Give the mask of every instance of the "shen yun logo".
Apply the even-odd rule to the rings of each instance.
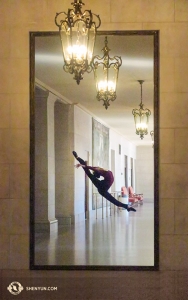
[[[23,287],[19,282],[13,282],[11,283],[10,283],[8,287],[7,288],[7,289],[11,294],[16,295],[20,294],[24,288]]]

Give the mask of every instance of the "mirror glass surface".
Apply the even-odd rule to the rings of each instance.
[[[66,73],[63,69],[64,62],[62,52],[60,37],[58,32],[30,32],[30,132],[31,190],[30,195],[31,207],[30,214],[31,218],[30,229],[30,269],[105,269],[152,270],[158,269],[158,108],[159,104],[158,93],[158,67],[159,63],[158,50],[158,31],[129,31],[101,32],[97,33],[94,51],[94,55],[103,55],[102,49],[107,35],[110,57],[120,56],[122,60],[117,85],[117,97],[106,110],[102,102],[96,99],[96,87],[93,72],[84,74],[83,79],[78,85],[71,74]],[[73,149],[90,165],[103,167],[112,171],[115,179],[109,192],[120,202],[133,204],[137,212],[128,212],[124,208],[119,208],[100,196],[81,168],[75,169],[76,161],[72,154]],[[135,132],[135,125],[132,110],[139,107],[141,100],[141,87],[138,80],[144,80],[142,87],[142,100],[145,108],[150,109],[151,115],[149,119],[148,134],[142,139]],[[134,193],[143,194],[143,201],[137,196],[134,200],[126,194],[122,196],[122,186],[127,192],[132,185]],[[150,132],[155,132],[153,145]]]

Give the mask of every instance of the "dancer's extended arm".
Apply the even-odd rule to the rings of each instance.
[[[107,171],[104,169],[99,167],[95,167],[83,165],[82,164],[78,164],[77,163],[76,168],[82,167],[87,169],[90,170],[99,172],[101,176],[105,176],[105,175]]]

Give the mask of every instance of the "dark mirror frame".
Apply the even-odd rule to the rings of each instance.
[[[35,265],[35,221],[34,223],[35,215],[35,201],[34,197],[35,179],[35,170],[34,166],[35,160],[34,154],[35,148],[35,107],[34,103],[35,91],[35,37],[46,36],[58,36],[60,32],[30,32],[30,269],[33,270],[117,270],[142,271],[146,270],[151,271],[155,271],[159,270],[159,30],[148,30],[132,31],[128,31],[98,31],[96,35],[148,35],[153,36],[154,46],[154,130],[155,134],[154,153],[154,266],[81,266],[45,265]]]

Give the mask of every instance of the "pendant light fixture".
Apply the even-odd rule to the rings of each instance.
[[[154,147],[154,131],[150,131],[150,135],[152,140],[152,147]]]
[[[143,136],[148,134],[148,130],[149,116],[151,115],[151,111],[149,109],[145,108],[144,109],[144,105],[142,102],[142,86],[144,82],[144,80],[138,80],[139,84],[140,82],[141,90],[141,103],[139,104],[140,108],[138,109],[133,109],[132,113],[134,117],[135,124],[136,130],[136,134],[141,136],[139,137],[142,139],[145,137]]]
[[[101,27],[100,26],[101,22],[99,15],[93,14],[90,10],[86,10],[82,13],[81,9],[84,4],[81,0],[74,0],[74,3],[70,3],[73,5],[73,9],[68,9],[68,13],[64,12],[56,13],[55,20],[55,24],[59,27],[59,31],[61,40],[64,59],[64,65],[63,67],[66,72],[74,75],[73,79],[75,79],[78,85],[83,78],[83,73],[92,71],[91,62],[93,55],[93,51],[94,47],[97,28]],[[97,21],[97,26],[94,20],[95,17]],[[60,18],[63,17],[63,19]]]
[[[102,50],[104,54],[101,58],[99,55],[94,56],[92,62],[92,66],[96,83],[97,97],[98,101],[103,101],[103,105],[107,109],[110,105],[110,101],[114,101],[116,98],[116,89],[119,70],[120,67],[122,63],[122,61],[121,57],[117,56],[110,58],[109,53],[110,49],[108,47],[108,41],[106,36],[105,39],[105,45],[103,49]]]

